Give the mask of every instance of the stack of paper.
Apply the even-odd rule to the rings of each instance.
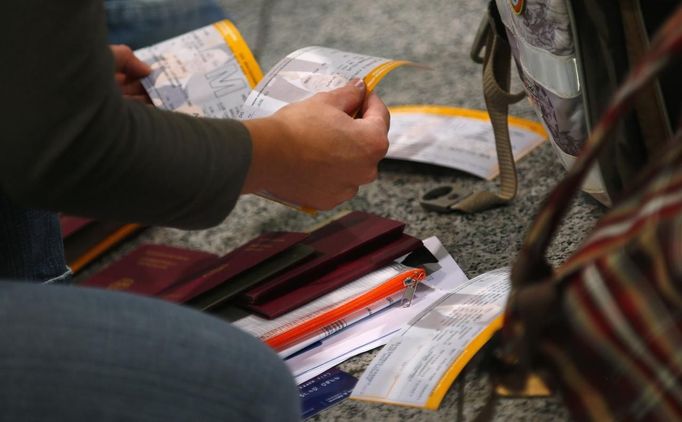
[[[258,337],[279,352],[281,356],[287,357],[363,319],[397,303],[402,303],[408,289],[416,289],[417,283],[423,279],[425,274],[423,269],[411,268],[397,263],[371,273],[277,319],[268,320],[253,314],[240,317],[243,313],[235,308],[228,308],[220,312],[222,316],[233,321],[234,325]]]
[[[284,357],[299,383],[306,381],[357,354],[391,342],[358,384],[354,394],[356,398],[434,408],[461,368],[501,324],[501,315],[508,286],[505,272],[495,272],[470,282],[435,237],[423,242],[439,261],[422,283],[423,270],[394,264],[373,272],[298,309],[267,314],[260,306],[260,314],[278,318],[268,320],[236,308],[223,309],[222,315],[239,327],[261,338]],[[153,73],[143,82],[154,104],[162,108],[208,117],[249,119],[269,115],[285,105],[344,85],[354,78],[363,78],[370,91],[392,68],[411,63],[317,47],[308,47],[293,52],[279,62],[264,76],[239,32],[229,21],[223,21],[136,52],[152,66]],[[393,107],[388,157],[453,167],[490,180],[498,174],[494,137],[486,113],[443,106]],[[546,138],[546,132],[536,123],[510,117],[511,141],[515,159],[519,159]],[[392,306],[407,299],[412,306]],[[255,301],[258,291],[247,296]],[[277,200],[264,191],[264,196]],[[256,304],[250,308],[258,312]]]

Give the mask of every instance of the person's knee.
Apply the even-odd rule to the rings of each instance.
[[[300,419],[300,401],[297,388],[291,373],[284,363],[272,350],[259,340],[229,325],[227,330],[229,334],[225,337],[230,339],[225,346],[225,358],[219,366],[213,369],[223,372],[222,378],[235,380],[230,383],[229,390],[233,406],[237,406],[241,408],[238,413],[245,416],[249,420],[291,421]],[[240,342],[240,347],[236,347],[236,342]]]
[[[297,420],[300,414],[300,404],[293,378],[282,361],[262,342],[218,319],[189,309],[156,300],[131,295],[72,287],[21,285],[17,282],[0,285],[0,329],[11,341],[3,347],[0,363],[6,370],[0,384],[0,405],[11,414],[30,412],[61,415],[66,419],[118,420],[144,417],[150,420]]]

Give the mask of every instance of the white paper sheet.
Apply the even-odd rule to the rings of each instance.
[[[374,69],[392,60],[347,52],[329,48],[312,46],[300,49],[291,53],[275,65],[264,77],[246,99],[241,116],[244,120],[268,116],[287,104],[304,100],[318,92],[326,92],[344,86],[353,78],[363,78]]]
[[[228,308],[221,312],[221,316],[232,321],[233,325],[259,338],[265,338],[273,336],[329,310],[343,302],[364,293],[394,277],[407,268],[403,265],[396,263],[370,273],[303,306],[285,314],[278,318],[270,320],[254,314],[237,317],[244,314],[239,308]]]
[[[410,307],[391,307],[381,312],[363,320],[323,340],[320,346],[304,351],[290,358],[285,361],[294,375],[298,384],[306,381],[334,366],[356,355],[380,346],[387,343],[394,334],[398,332],[414,317],[448,292],[453,290],[467,281],[467,277],[448,253],[436,237],[425,239],[424,244],[438,260],[439,270],[429,275],[420,285]]]

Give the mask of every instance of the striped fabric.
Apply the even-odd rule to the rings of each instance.
[[[568,406],[577,420],[629,420],[682,421],[682,128],[657,159],[653,159],[627,197],[602,218],[581,248],[555,271],[547,264],[545,253],[568,207],[605,142],[613,124],[629,110],[635,94],[675,58],[682,56],[682,4],[669,19],[652,43],[651,50],[616,93],[603,117],[593,129],[583,151],[560,184],[553,190],[530,229],[512,270],[512,287],[497,357],[509,376],[511,388],[521,385],[530,373],[543,368],[550,368]]]
[[[544,330],[540,347],[542,356],[553,366],[568,406],[578,420],[654,420],[667,421],[682,420],[682,138],[675,150],[667,156],[656,172],[643,180],[643,188],[602,220],[580,251],[556,272],[561,275],[557,282],[563,292],[561,299],[561,319]]]

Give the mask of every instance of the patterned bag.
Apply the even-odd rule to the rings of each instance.
[[[610,141],[608,135],[621,117],[636,104],[636,95],[675,58],[682,56],[682,7],[679,7],[654,40],[650,51],[617,92],[605,114],[595,127],[582,152],[565,178],[552,193],[531,227],[512,271],[512,289],[496,354],[502,370],[498,370],[499,381],[514,391],[522,391],[532,375],[551,374],[543,378],[559,388],[569,409],[578,420],[682,420],[682,129],[667,143],[661,142],[662,148],[638,178],[626,196],[600,220],[587,240],[572,257],[554,271],[549,265],[544,254],[571,199],[579,189],[591,166]]]
[[[508,105],[519,100],[524,92],[550,135],[550,141],[561,163],[568,169],[572,166],[587,137],[593,130],[614,92],[623,82],[628,70],[639,61],[649,46],[649,34],[674,10],[679,0],[661,0],[641,3],[637,0],[495,0],[490,2],[488,13],[483,22],[472,51],[472,58],[484,64],[483,79],[484,93],[496,136],[501,185],[498,202],[481,205],[472,211],[510,201],[516,193],[516,176],[510,150],[506,121]],[[664,140],[671,137],[672,118],[676,118],[680,111],[679,97],[682,90],[682,81],[678,76],[682,67],[665,71],[659,81],[645,88],[635,101],[634,112],[615,123],[609,135],[611,139],[598,158],[598,162],[585,178],[582,189],[606,205],[610,205],[633,180]],[[524,88],[520,94],[511,94],[508,89],[510,76],[509,51],[514,60]],[[478,57],[485,46],[485,58]]]

